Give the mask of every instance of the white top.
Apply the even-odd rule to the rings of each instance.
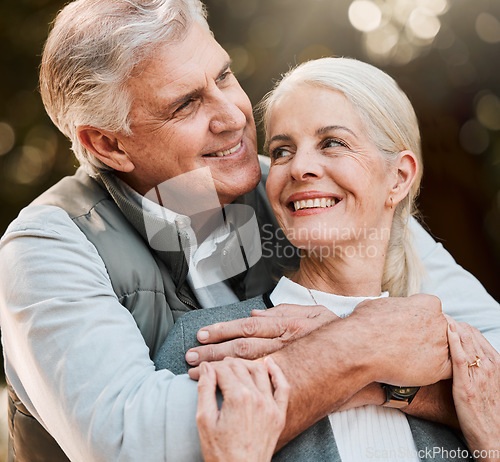
[[[30,206],[11,224],[0,242],[0,316],[6,375],[25,406],[52,434],[72,461],[97,462],[146,460],[153,462],[169,460],[177,462],[201,460],[195,418],[197,403],[197,384],[184,375],[176,377],[167,370],[155,371],[148,349],[132,316],[119,302],[112,288],[104,263],[94,247],[63,210],[52,206]],[[459,321],[467,321],[481,330],[498,349],[500,345],[500,308],[476,279],[454,263],[452,257],[419,226],[413,222],[417,233],[417,247],[430,276],[421,291],[440,296],[446,311]]]
[[[401,410],[372,405],[357,408],[330,414],[329,418],[337,446],[342,462],[374,462],[420,462],[407,418]],[[271,301],[276,305],[283,303],[293,303],[303,305],[323,305],[338,316],[343,318],[349,316],[357,305],[364,300],[379,297],[347,297],[314,290],[309,290],[283,276],[270,296]],[[381,297],[389,296],[386,291]]]
[[[188,282],[202,308],[209,308],[238,302],[240,300],[224,280],[225,278],[219,264],[223,250],[223,245],[230,236],[229,226],[221,219],[218,227],[199,244],[195,233],[191,226],[191,221],[189,217],[175,212],[160,205],[141,195],[120,179],[116,178],[122,193],[130,201],[147,212],[170,223],[180,225],[188,235],[189,247],[187,254],[189,271],[187,276]]]

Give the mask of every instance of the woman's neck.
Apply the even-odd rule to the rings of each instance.
[[[292,278],[293,281],[307,288],[345,296],[379,296],[381,292],[387,242],[379,242],[370,247],[370,253],[360,247],[350,253],[340,252],[336,255],[323,256],[313,252],[305,252],[305,256],[302,257],[299,270]]]

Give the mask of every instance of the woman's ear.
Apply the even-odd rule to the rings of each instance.
[[[418,167],[416,155],[412,151],[406,150],[399,153],[398,157],[393,165],[396,176],[396,180],[389,192],[389,196],[386,205],[392,208],[393,204],[397,205],[401,201],[407,196],[417,176]]]
[[[89,151],[98,159],[106,165],[117,171],[126,172],[130,172],[134,170],[135,166],[128,156],[119,146],[118,140],[112,133],[89,126],[80,126],[77,130],[79,140],[85,147]]]

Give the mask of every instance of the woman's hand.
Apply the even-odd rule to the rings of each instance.
[[[279,437],[285,425],[289,393],[289,385],[281,370],[271,358],[256,362],[239,359],[229,358],[223,361],[215,363],[201,363],[198,387],[199,398],[197,416],[197,422],[203,456],[206,462],[236,461],[267,462],[271,460]],[[218,384],[224,399],[219,411],[216,400],[216,390]]]
[[[497,352],[478,330],[464,323],[457,323],[448,317],[448,338],[453,370],[453,397],[461,429],[471,450],[478,451],[475,455],[477,460],[490,461],[500,461],[500,356]]]

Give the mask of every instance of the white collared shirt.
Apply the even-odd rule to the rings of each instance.
[[[199,244],[196,235],[191,226],[191,220],[188,216],[177,213],[160,205],[141,195],[117,177],[117,184],[121,189],[122,194],[129,200],[145,211],[182,229],[188,235],[188,242],[185,251],[188,262],[189,271],[187,277],[188,282],[202,308],[209,308],[233,303],[239,301],[238,298],[226,282],[219,263],[221,254],[223,250],[223,245],[230,235],[229,227],[223,221]]]

